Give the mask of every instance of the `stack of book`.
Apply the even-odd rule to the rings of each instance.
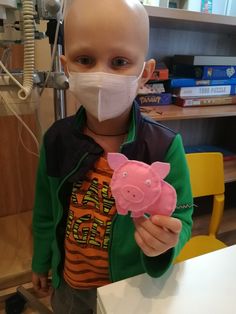
[[[236,56],[214,56],[194,55],[196,56],[188,55],[175,55],[173,59],[173,76],[170,80],[171,91],[174,96],[174,104],[182,106],[204,106],[215,105],[236,104]]]
[[[136,98],[136,100],[140,106],[148,106],[167,105],[172,103],[172,94],[169,92],[165,92],[164,82],[168,80],[169,78],[169,70],[164,63],[158,63],[156,68],[153,73],[152,76],[148,82],[145,86],[139,89],[138,94]]]

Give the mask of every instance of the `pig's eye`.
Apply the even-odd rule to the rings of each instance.
[[[145,181],[145,185],[150,186],[151,186],[151,181],[152,180],[148,179]]]
[[[126,171],[122,173],[123,178],[124,177],[127,177],[128,173],[128,171],[127,173]]]

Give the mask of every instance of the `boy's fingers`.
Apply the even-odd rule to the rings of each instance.
[[[32,278],[32,282],[34,287],[36,290],[40,289],[41,284],[40,281],[39,277],[33,276]]]
[[[154,215],[149,218],[144,217],[134,218],[134,223],[136,226],[137,228],[137,225],[141,225],[144,228],[148,230],[150,230],[152,224],[153,224],[163,229],[166,229],[174,233],[180,233],[180,232],[182,228],[182,224],[180,220],[176,218],[167,216],[159,215]]]
[[[47,289],[48,287],[48,281],[47,277],[42,277],[40,278],[41,284],[41,288],[43,289]]]
[[[48,289],[48,276],[46,275],[42,275],[34,273],[33,272],[32,278],[32,282],[35,290],[40,291],[41,289],[46,290]]]
[[[150,246],[146,244],[142,237],[141,236],[138,232],[135,232],[135,239],[137,244],[143,252],[146,255],[150,257],[155,256],[157,255],[156,250]]]
[[[154,224],[170,231],[174,233],[180,233],[180,232],[182,228],[182,224],[180,220],[176,218],[167,216],[155,215],[150,218],[153,224]]]

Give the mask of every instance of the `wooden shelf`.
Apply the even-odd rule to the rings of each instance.
[[[212,106],[202,108],[196,107],[190,107],[184,108],[179,106],[171,105],[163,106],[141,107],[141,112],[151,118],[157,121],[183,120],[191,119],[210,118],[219,117],[236,116],[236,105]],[[225,182],[227,183],[236,181],[236,160],[232,160],[228,161],[225,161]]]
[[[236,160],[228,160],[230,161],[225,161],[224,164],[225,183],[228,183],[236,181]]]
[[[223,117],[236,116],[236,105],[209,106],[205,107],[182,107],[174,105],[165,105],[161,106],[153,106],[141,107],[141,112],[148,115],[148,116],[157,121],[179,120],[190,119],[210,118],[219,117]]]
[[[209,14],[198,12],[191,11],[180,9],[165,8],[150,6],[145,6],[146,9],[149,16],[151,26],[161,28],[169,28],[191,30],[213,32],[221,32],[232,33],[230,34],[236,33],[236,18],[232,16],[228,16],[213,14]]]

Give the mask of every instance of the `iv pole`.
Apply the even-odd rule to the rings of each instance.
[[[54,114],[55,120],[58,120],[66,117],[66,99],[65,90],[57,88],[53,88],[54,96]],[[53,61],[53,65],[52,72],[57,73],[61,73],[63,72],[60,61],[60,55],[63,54],[63,25],[61,24],[60,23],[56,50],[55,56]],[[53,19],[47,23],[47,28],[46,35],[48,36],[50,45],[51,45],[51,54],[52,52],[55,39],[56,28],[57,24],[57,20]],[[57,79],[57,76],[56,79],[60,80],[60,76],[59,75]]]

